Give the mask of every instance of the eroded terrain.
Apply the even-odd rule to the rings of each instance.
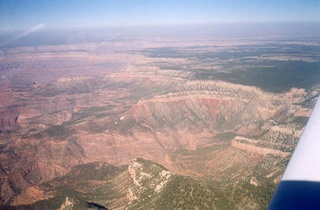
[[[7,209],[63,209],[69,207],[76,209],[86,208],[135,209],[265,209],[307,121],[319,93],[319,61],[320,42],[316,40],[222,40],[158,39],[144,41],[137,39],[130,42],[120,38],[112,42],[95,42],[64,45],[50,45],[1,48],[0,137],[0,169],[1,205]]]

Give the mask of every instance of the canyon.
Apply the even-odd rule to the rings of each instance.
[[[88,208],[107,209],[145,209],[150,207],[154,209],[265,209],[302,132],[320,91],[319,72],[305,77],[303,72],[298,75],[295,69],[297,62],[305,62],[311,72],[318,72],[320,57],[313,52],[320,52],[320,42],[273,41],[277,47],[269,48],[270,39],[261,43],[262,54],[256,51],[256,42],[241,40],[200,41],[155,39],[154,45],[139,39],[130,43],[120,40],[102,43],[94,42],[80,44],[9,47],[1,49],[0,136],[0,169],[1,209],[64,209],[84,209]],[[287,54],[297,45],[312,48],[309,54]],[[274,79],[278,64],[293,71],[285,73],[291,76]],[[235,49],[248,54],[234,58]],[[272,54],[271,63],[264,61],[267,54]],[[230,53],[228,58],[219,58],[226,52]],[[253,68],[258,68],[257,73],[253,74]],[[248,53],[250,47],[255,50]]]

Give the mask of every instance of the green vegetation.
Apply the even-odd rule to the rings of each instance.
[[[103,117],[109,115],[107,114],[112,114],[112,109],[113,109],[116,107],[112,105],[108,106],[96,107],[85,108],[80,110],[80,111],[73,113],[71,122],[80,122],[84,120],[88,120],[85,118],[94,118],[99,119]]]
[[[275,189],[275,184],[270,182],[267,182],[259,186],[256,186],[252,184],[248,181],[244,181],[239,183],[236,188],[232,189],[229,189],[229,193],[228,194],[232,196],[233,200],[231,201],[234,203],[235,207],[234,209],[253,209],[257,210],[261,209],[262,210],[266,209],[269,203]]]
[[[304,126],[307,124],[309,117],[301,116],[297,116],[299,117],[296,117],[290,122],[295,123],[299,125]]]
[[[228,48],[202,47],[189,47],[183,48],[171,47],[151,48],[141,51],[144,55],[155,58],[159,57],[164,58],[182,58],[189,59],[198,64],[196,68],[188,66],[179,66],[178,70],[188,71],[193,73],[193,79],[198,80],[220,80],[233,83],[259,87],[264,90],[272,92],[284,92],[289,90],[294,87],[307,89],[319,84],[320,78],[320,72],[319,70],[320,64],[318,56],[320,50],[320,46],[315,46],[300,44],[301,45],[277,43],[256,44],[248,45],[236,45]],[[272,57],[279,57],[291,55],[294,57],[299,55],[303,58],[307,58],[311,61],[300,59],[292,60],[262,59],[260,59],[269,55]],[[216,68],[210,69],[206,68],[206,63],[214,62]]]
[[[57,81],[46,85],[42,91],[37,93],[43,96],[50,97],[55,96],[61,94],[80,94],[93,92],[96,89],[100,87],[100,81],[98,81],[97,77],[95,80],[91,79],[80,79],[76,77],[74,78],[69,76],[68,80],[64,81]]]
[[[74,133],[71,129],[69,129],[62,125],[54,125],[44,130],[44,133],[51,137],[62,138],[66,138],[70,136]]]
[[[56,196],[56,197],[48,199],[48,200],[39,201],[35,203],[32,205],[10,206],[5,206],[1,207],[0,205],[0,210],[22,210],[26,209],[31,210],[45,210],[60,209],[62,205],[63,205],[67,202],[65,201],[72,202],[72,208],[71,205],[62,209],[69,209],[86,210],[90,209],[95,210],[101,210],[108,209],[103,206],[92,202],[87,202],[81,199],[73,197]]]
[[[46,130],[41,131],[31,134],[27,135],[23,135],[22,138],[31,138],[42,139],[46,137],[51,137],[58,141],[67,139],[72,136],[73,136],[75,132],[73,128],[64,124],[60,125],[52,125],[45,129]]]
[[[66,139],[72,136],[75,132],[72,127],[67,126],[63,124],[61,125],[52,125],[45,129],[45,130],[29,135],[25,135],[21,137],[24,138],[32,138],[41,139],[45,137],[52,137],[56,140],[58,141],[59,140]]]
[[[193,179],[189,177],[178,176],[174,176],[167,184],[166,188],[162,192],[159,200],[156,205],[156,209],[210,209],[234,209],[234,205],[227,199],[226,195],[218,189],[209,189],[206,184],[201,184],[200,182]]]
[[[228,71],[224,72],[201,70],[201,69],[194,71],[195,74],[194,79],[207,80],[208,78],[212,78],[215,80],[220,80],[233,83],[254,86],[260,87],[261,89],[272,92],[284,92],[289,90],[294,87],[307,89],[319,84],[320,74],[319,67],[319,63],[308,62],[302,61],[279,61],[272,60],[268,61],[259,61],[255,63],[251,63],[245,64],[246,68],[241,70],[233,69],[238,65],[242,65],[236,62],[232,65],[233,64],[228,63],[224,68],[229,69]],[[233,66],[229,67],[231,65]]]
[[[216,138],[222,141],[229,141],[233,139],[236,135],[235,133],[231,132],[226,132],[224,133],[220,133],[215,136],[215,138]]]
[[[212,181],[212,177],[203,177],[198,180],[186,176],[172,175],[164,185],[161,192],[156,192],[155,188],[158,183],[154,181],[159,179],[159,173],[167,169],[162,166],[151,161],[138,158],[135,161],[139,163],[139,167],[135,169],[137,174],[141,186],[138,186],[133,183],[127,170],[128,166],[121,166],[117,167],[103,163],[94,163],[84,164],[73,167],[67,175],[55,179],[39,186],[49,192],[54,192],[55,197],[42,201],[37,202],[32,205],[20,206],[19,209],[46,209],[59,208],[65,201],[67,196],[74,204],[76,209],[84,209],[90,207],[97,208],[119,206],[115,201],[126,198],[129,188],[138,199],[129,204],[124,201],[121,205],[128,209],[143,209],[150,208],[162,210],[163,209],[204,209],[252,209],[257,210],[266,208],[270,200],[276,185],[273,183],[273,179],[278,176],[281,171],[268,178],[264,175],[272,172],[272,164],[278,161],[278,165],[273,167],[284,166],[286,162],[280,161],[279,157],[267,155],[251,176],[257,184],[252,184],[249,177],[246,179],[220,182]]]
[[[68,197],[74,198],[81,201],[80,205],[90,205],[98,203],[104,206],[108,206],[110,201],[116,199],[125,195],[119,191],[113,181],[117,176],[127,170],[127,166],[121,166],[117,167],[109,165],[105,163],[90,163],[88,164],[84,164],[73,167],[70,172],[66,175],[62,177],[57,178],[49,182],[42,184],[41,188],[42,187],[50,191],[54,191],[56,195],[54,198],[56,199],[60,198],[64,199]],[[55,201],[50,199],[42,202],[48,203],[50,207],[50,203]],[[61,202],[61,199],[56,201],[62,203]],[[93,205],[96,207],[98,205]]]
[[[174,175],[164,167],[151,161],[139,158],[135,160],[138,164],[127,166],[112,166],[105,163],[94,163],[78,165],[70,169],[66,175],[37,186],[55,197],[38,202],[31,206],[21,206],[21,209],[59,209],[68,197],[77,204],[77,209],[110,207],[133,209],[266,209],[276,185],[288,160],[277,156],[256,154],[229,146],[236,135],[233,131],[238,124],[244,122],[242,114],[232,113],[231,119],[219,114],[215,122],[206,121],[201,112],[206,106],[198,107],[186,106],[189,110],[180,111],[179,105],[169,105],[158,108],[155,104],[147,108],[151,111],[151,121],[146,123],[150,113],[145,114],[140,110],[137,118],[130,119],[129,115],[120,121],[119,117],[140,100],[166,93],[172,93],[167,97],[182,95],[199,91],[188,84],[192,80],[220,80],[233,83],[260,87],[264,90],[274,92],[288,91],[292,87],[309,89],[320,82],[319,57],[320,48],[316,46],[282,44],[276,42],[258,45],[231,45],[227,47],[203,46],[182,48],[172,47],[151,48],[141,51],[145,56],[163,58],[184,58],[185,60],[164,59],[146,64],[137,65],[137,74],[128,80],[124,79],[108,80],[64,79],[39,88],[32,96],[37,98],[66,94],[93,93],[104,88],[113,91],[120,91],[119,97],[112,94],[109,99],[113,105],[85,108],[72,113],[76,99],[72,96],[67,101],[64,113],[56,112],[33,118],[29,125],[35,126],[26,131],[22,137],[29,153],[36,150],[46,153],[41,146],[27,144],[28,138],[46,139],[58,141],[65,140],[75,144],[84,157],[87,144],[79,145],[73,140],[76,129],[86,132],[88,141],[95,141],[95,134],[109,131],[116,136],[120,135],[126,146],[131,145],[125,138],[137,131],[152,133],[157,137],[157,132],[166,135],[178,145],[185,143],[178,139],[182,131],[201,133],[199,141],[203,140],[203,144],[190,142],[190,147],[201,145],[193,150],[183,146],[171,148],[169,143],[165,143],[163,157],[170,157],[164,161],[178,171],[180,166],[182,173],[201,174],[193,177]],[[252,119],[251,125],[268,129],[258,136],[247,136],[254,141],[239,139],[239,142],[263,148],[277,149],[283,152],[291,152],[297,140],[294,134],[307,123],[308,118],[288,116],[287,110],[283,109],[273,120],[279,126],[288,126],[288,132],[269,129],[272,124],[262,127],[264,120]],[[116,153],[122,144],[117,145],[117,149],[107,155],[114,155],[124,161],[134,157],[134,152],[124,153]],[[48,154],[53,156],[74,152],[68,147],[61,143],[62,153]],[[14,130],[2,131],[2,138],[15,137]],[[88,162],[95,159],[90,150],[86,159],[80,156],[79,161]],[[297,105],[311,106],[315,98],[311,98]],[[95,99],[98,95],[86,95],[84,102]],[[199,90],[210,93],[216,90],[206,90],[205,82],[198,82],[205,84]],[[14,91],[22,93],[23,85],[16,85]],[[213,137],[201,137],[211,128]],[[153,67],[146,77],[139,77],[148,70],[149,64]],[[146,149],[137,153],[146,157],[150,155]],[[56,166],[66,169],[69,165],[67,161]],[[12,154],[23,155],[12,145]],[[255,116],[251,109],[246,109],[248,117]],[[35,181],[29,177],[28,181],[40,184],[41,179]],[[166,79],[175,76],[182,82]],[[33,176],[28,170],[23,177]],[[28,86],[26,90],[32,92],[34,87]],[[3,142],[0,149],[7,149]],[[160,114],[155,110],[163,110],[164,114]],[[60,125],[61,119],[68,120]],[[167,109],[173,112],[166,115]],[[158,81],[155,75],[161,76]],[[229,111],[221,109],[221,113]],[[103,155],[97,157],[100,161]],[[286,123],[281,125],[282,119]],[[236,132],[242,133],[242,129]],[[311,93],[312,89],[306,91]]]

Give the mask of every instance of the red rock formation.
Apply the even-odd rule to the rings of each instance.
[[[0,131],[2,131],[6,128],[8,128],[12,126],[17,124],[19,116],[19,112],[16,110],[7,110],[5,111],[1,111],[0,114]]]

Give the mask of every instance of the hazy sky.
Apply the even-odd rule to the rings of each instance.
[[[111,26],[119,25],[122,26],[163,24],[214,23],[237,22],[320,22],[320,0],[192,0],[90,0],[0,0],[0,27],[2,31],[21,29],[36,30],[43,27],[53,28],[54,27]]]

